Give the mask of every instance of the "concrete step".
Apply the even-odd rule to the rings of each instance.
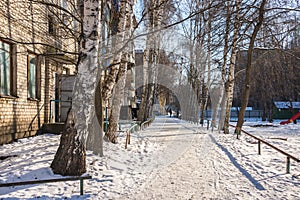
[[[47,133],[60,134],[65,130],[65,124],[63,123],[47,123],[49,124],[44,124],[42,130],[43,133]]]

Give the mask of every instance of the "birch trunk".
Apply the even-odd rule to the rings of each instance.
[[[130,1],[121,1],[120,4],[120,13],[116,10],[114,11],[118,18],[117,31],[113,38],[112,46],[113,60],[112,64],[110,65],[110,69],[107,74],[104,81],[102,89],[102,98],[103,106],[105,105],[109,98],[111,98],[113,90],[117,82],[119,70],[122,62],[122,56],[123,54],[122,47],[123,49],[126,42],[124,42],[125,38],[125,34],[126,28],[127,17],[126,13],[128,13],[131,11],[128,11]],[[105,136],[109,141],[114,143],[116,142],[116,138],[115,133],[110,131],[111,132],[106,132]]]
[[[105,135],[110,142],[115,143],[117,142],[117,138],[115,134],[117,130],[119,120],[120,116],[121,104],[121,99],[124,92],[125,85],[126,83],[126,79],[127,67],[129,59],[129,52],[133,51],[133,49],[129,49],[128,45],[121,48],[124,49],[120,52],[121,56],[119,67],[116,78],[116,85],[114,91],[114,98],[113,98],[111,110],[109,120],[109,124],[108,129]],[[124,23],[122,27],[123,28],[123,32],[127,33],[122,36],[125,42],[129,40],[132,33],[133,25],[133,2],[129,1],[122,4],[120,5],[125,7],[121,11],[122,15],[120,21]]]
[[[67,131],[62,134],[60,144],[54,159],[51,165],[53,172],[63,175],[80,175],[86,172],[85,144],[88,132],[92,125],[92,121],[95,114],[94,99],[96,84],[96,79],[98,67],[97,56],[97,52],[100,39],[99,37],[100,7],[100,0],[84,0],[83,33],[81,44],[78,71],[73,92],[72,108],[68,116],[67,127]]]
[[[146,105],[146,111],[144,116],[144,120],[146,120],[151,117],[152,117],[152,110],[154,102],[154,97],[155,89],[156,73],[157,65],[156,55],[151,54],[153,55],[151,56],[155,58],[154,59],[150,65],[150,69],[149,78],[150,81],[148,85],[147,96],[147,101],[145,101]],[[158,51],[157,53],[159,53]]]
[[[145,49],[143,57],[143,70],[142,74],[143,78],[143,85],[141,97],[141,101],[138,113],[137,121],[138,121],[142,122],[147,120],[146,111],[146,103],[148,95],[148,91],[147,93],[148,87],[148,68],[149,60],[148,62],[149,56],[149,50],[147,49]]]
[[[98,83],[95,90],[94,100],[95,104],[95,110],[93,115],[92,122],[93,125],[89,128],[88,132],[89,132],[86,143],[86,149],[91,151],[96,155],[103,156],[103,128],[102,130],[103,124],[103,120],[101,94],[101,80],[100,82],[101,76],[101,70],[99,68],[97,78],[97,83]]]
[[[146,48],[144,52],[143,68],[144,84],[144,88],[142,94],[142,99],[138,115],[138,121],[144,121],[152,115],[152,109],[154,98],[155,83],[156,79],[157,72],[156,68],[158,63],[157,58],[159,54],[160,38],[160,32],[155,32],[157,33],[147,34]],[[150,20],[148,25],[146,25],[149,32],[153,32],[161,27],[162,15],[162,8],[159,7],[163,4],[161,0],[156,1],[150,0],[149,4],[151,7],[158,8],[155,10],[151,10],[147,13]]]
[[[212,126],[214,129],[217,125],[217,119],[219,111],[219,108],[221,100],[222,93],[223,88],[222,85],[220,85],[213,88],[211,88],[210,93],[211,104],[212,110]]]
[[[229,41],[230,27],[231,19],[230,6],[228,5],[226,5],[226,26],[225,30],[224,47],[223,56],[222,75],[222,83],[223,87],[222,92],[222,98],[220,107],[221,107],[220,115],[219,120],[218,130],[224,130],[224,125],[226,110],[227,94],[225,91],[226,74],[227,58],[229,46]],[[224,3],[229,3],[228,1]]]
[[[142,94],[142,99],[138,115],[138,121],[142,121],[141,122],[145,121],[150,117],[151,113],[150,114],[151,108],[151,107],[153,104],[154,83],[153,81],[154,77],[154,73],[153,73],[155,69],[154,67],[155,67],[154,63],[149,63],[149,61],[146,62],[148,62],[146,65],[148,69],[147,72],[147,82],[144,86]],[[150,53],[149,55],[151,55]]]
[[[222,94],[221,92],[222,96],[221,103],[220,105],[221,109],[219,119],[218,129],[219,131],[224,130],[224,125],[226,112],[226,108],[225,108],[226,106],[227,98],[225,90],[225,86],[223,83]]]
[[[211,60],[210,62],[211,56],[211,14],[209,10],[208,13],[208,21],[206,22],[204,19],[204,23],[207,23],[205,28],[206,28],[207,34],[207,56],[206,60],[207,66],[207,80],[205,84],[205,78],[204,75],[202,79],[203,89],[203,97],[202,95],[203,100],[201,102],[201,122],[203,123],[205,117],[204,113],[207,105],[209,90],[211,78]],[[204,70],[205,72],[205,67]],[[209,3],[210,5],[210,2]]]
[[[112,102],[111,110],[109,118],[109,124],[108,129],[105,135],[109,140],[110,142],[115,143],[117,142],[117,138],[115,135],[117,129],[120,116],[121,106],[121,100],[124,93],[124,90],[126,81],[127,63],[121,63],[121,65],[120,70],[118,74],[119,80],[116,85]]]
[[[113,61],[111,65],[107,75],[105,78],[103,85],[102,92],[102,96],[103,102],[105,102],[112,96],[112,92],[115,85],[117,81],[117,75],[119,71],[122,55],[122,50],[120,50],[124,47],[125,43],[124,40],[125,36],[126,22],[127,21],[126,17],[126,13],[128,8],[129,2],[127,1],[121,1],[120,6],[119,20],[118,23],[117,32],[115,36],[113,36],[113,45],[112,49],[113,57]]]
[[[234,22],[233,40],[232,47],[231,56],[229,70],[228,77],[227,81],[225,85],[226,99],[227,100],[226,104],[226,108],[224,124],[224,132],[225,134],[229,134],[229,125],[231,110],[233,98],[234,80],[234,75],[236,60],[237,47],[238,39],[238,32],[240,27],[239,22],[239,18],[238,13],[240,9],[240,0],[236,0],[236,12]]]

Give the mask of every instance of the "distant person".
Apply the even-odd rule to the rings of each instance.
[[[170,117],[172,117],[172,109],[170,107],[169,110]]]

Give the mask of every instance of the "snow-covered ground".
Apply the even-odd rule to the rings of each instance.
[[[79,196],[79,181],[63,182],[0,188],[0,199],[131,199],[259,199],[299,199],[300,185],[300,163],[291,160],[291,173],[286,175],[286,157],[262,143],[262,154],[258,155],[257,141],[243,134],[239,141],[234,134],[226,135],[209,131],[204,128],[174,118],[164,117],[157,117],[152,125],[145,130],[132,134],[130,146],[125,150],[125,134],[119,134],[119,144],[112,144],[106,143],[104,148],[105,156],[101,158],[87,152],[87,160],[88,174],[92,175],[93,179],[84,181],[84,195]],[[0,157],[11,156],[0,161],[0,182],[7,182],[43,179],[61,177],[53,174],[49,166],[53,158],[59,143],[59,135],[47,134],[29,138],[22,139],[17,142],[0,146]],[[279,148],[300,159],[300,124],[292,124],[280,126],[278,122],[267,124],[258,122],[246,122],[244,128],[252,134],[264,139]]]

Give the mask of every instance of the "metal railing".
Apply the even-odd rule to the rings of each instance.
[[[129,143],[130,145],[130,141],[131,133],[132,133],[142,130],[143,130],[147,127],[153,122],[155,118],[152,118],[148,120],[143,122],[140,124],[136,123],[131,126],[126,132],[126,137],[125,148],[126,150]]]
[[[130,144],[130,137],[131,133],[137,132],[137,131],[141,130],[139,124],[135,124],[131,126],[126,132],[126,136],[125,149],[127,149],[127,145]]]
[[[300,161],[300,159],[297,158],[282,150],[267,142],[262,139],[255,136],[249,133],[244,130],[241,130],[242,132],[251,137],[257,140],[258,142],[258,154],[261,155],[261,143],[263,143],[279,152],[287,157],[286,169],[286,173],[290,174],[290,161],[291,159],[299,163]],[[235,128],[235,126],[234,125],[230,125],[230,126]]]
[[[74,176],[58,178],[47,179],[39,180],[34,180],[18,182],[10,182],[0,183],[0,187],[4,187],[19,186],[25,185],[38,184],[48,183],[57,182],[75,181],[78,180],[80,181],[80,195],[83,195],[83,180],[90,179],[92,179],[92,176],[88,175],[83,175],[85,176]]]
[[[143,124],[142,122],[140,126],[141,130],[143,130],[147,127],[151,125],[150,124],[154,121],[154,118],[152,118],[148,120],[143,122]]]

